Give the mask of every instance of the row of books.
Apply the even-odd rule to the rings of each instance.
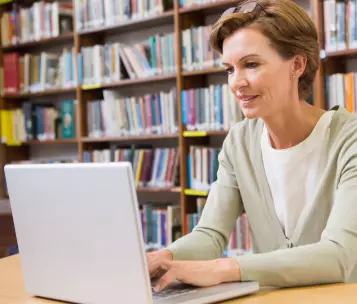
[[[218,161],[218,156],[222,148],[217,148],[197,146],[189,146],[189,155],[187,156],[188,176],[188,184],[189,188],[196,190],[203,191],[209,191],[211,184],[217,179]]]
[[[76,75],[75,48],[64,48],[61,53],[42,52],[39,54],[22,54],[17,52],[7,53],[3,54],[4,93],[9,94],[15,94],[44,91],[49,89],[64,88],[71,88],[77,85]]]
[[[132,148],[118,148],[114,146],[110,147],[112,148],[99,150],[85,151],[83,153],[83,162],[108,163],[106,162],[132,162],[133,158],[134,149]]]
[[[13,2],[11,11],[4,12],[1,17],[1,42],[2,46],[7,46],[59,36],[73,31],[73,7],[72,2],[60,2],[56,1],[51,3],[43,1],[38,1],[27,7],[17,2]]]
[[[140,214],[142,229],[144,243],[148,245],[155,244],[159,248],[167,246],[182,236],[181,229],[181,207],[178,205],[174,205],[162,206],[162,204],[145,204],[140,211]]]
[[[325,99],[327,108],[330,109],[335,106],[338,105],[345,108],[352,113],[357,113],[357,73],[351,73],[353,72],[344,74],[340,73],[334,74],[325,77],[325,92],[326,96]],[[336,88],[342,88],[337,90]]]
[[[234,252],[238,249],[241,250],[235,253],[239,254],[244,253],[248,253],[252,251],[252,245],[251,234],[249,229],[249,225],[246,213],[243,213],[237,220],[229,240],[229,243],[227,247],[228,251],[228,254],[232,254]]]
[[[51,157],[49,158],[40,158],[24,160],[13,161],[12,164],[51,164],[70,163],[78,163],[78,160],[74,158],[66,157]]]
[[[139,0],[122,0],[124,1],[106,0],[101,1],[95,0],[87,0],[83,1],[75,0],[76,20],[76,27],[78,31],[94,28],[98,28],[106,26],[111,26],[125,23],[130,21],[152,17],[161,14],[165,11],[173,9],[173,0],[153,0],[149,1]]]
[[[83,156],[83,162],[107,162],[128,161],[132,163],[133,172],[136,184],[137,187],[144,188],[171,188],[179,185],[179,152],[177,148],[158,148],[154,149],[150,148],[139,148],[135,147],[127,148],[117,148],[114,146],[109,149],[89,151],[84,151]]]
[[[236,221],[233,229],[230,235],[228,245],[223,254],[223,256],[230,256],[238,254],[244,254],[251,253],[252,249],[251,232],[250,234],[248,219],[247,221],[247,216],[244,212]],[[194,213],[185,214],[185,222],[184,224],[186,228],[185,231],[191,232],[198,223],[201,217],[207,198],[203,197],[196,198],[196,212]]]
[[[227,130],[239,121],[243,120],[244,116],[242,111],[235,97],[231,92],[227,84],[220,84],[218,85],[209,85],[211,86],[185,90],[181,92],[182,116],[182,121],[186,126],[187,130]]]
[[[88,115],[87,124],[89,137],[116,136],[124,136],[156,134],[174,134],[178,132],[177,104],[176,101],[176,89],[174,88],[167,92],[161,91],[154,94],[148,94],[138,97],[120,97],[117,91],[111,90],[103,90],[103,100],[95,100],[87,103],[87,111]]]
[[[181,35],[182,43],[182,69],[185,71],[198,70],[211,67],[220,66],[220,54],[211,47],[210,42],[209,36],[212,31],[212,24],[209,25],[196,27],[192,27],[182,31]]]
[[[184,218],[185,222],[184,224],[185,226],[185,231],[190,232],[192,232],[193,229],[198,223],[202,214],[202,212],[206,203],[207,199],[206,197],[199,197],[197,198],[196,199],[196,212],[192,213],[187,213]]]
[[[333,51],[357,48],[357,28],[356,24],[357,16],[357,0],[348,0],[344,1],[334,0],[324,0],[323,3],[324,15],[325,49],[327,51]]]
[[[150,36],[148,40],[138,43],[130,45],[126,45],[118,42],[110,42],[103,45],[98,45],[87,47],[82,47],[79,59],[80,64],[78,73],[80,83],[85,84],[98,84],[109,83],[125,79],[134,79],[152,76],[172,74],[175,73],[174,44],[174,33],[169,33],[171,34]]]
[[[5,109],[1,110],[1,142],[10,145],[16,143],[23,143],[29,140],[39,140],[41,141],[59,139],[68,139],[76,137],[75,123],[76,111],[76,101],[70,100],[64,100],[60,102],[59,108],[57,108],[51,103],[41,103],[23,102],[21,108],[9,110]]]
[[[66,88],[76,86],[78,73],[78,83],[86,85],[95,85],[115,82],[124,79],[133,79],[159,75],[174,75],[176,68],[174,54],[174,33],[164,35],[158,34],[151,36],[145,41],[130,45],[126,45],[116,42],[110,42],[103,45],[98,45],[82,48],[78,58],[79,63],[77,70],[75,61],[76,55],[75,48],[64,48],[62,53],[41,52],[41,54],[21,54],[16,52],[4,54],[4,81],[5,93],[37,92],[52,88]],[[211,26],[200,27],[188,29],[183,32],[183,70],[201,69],[219,65],[219,55],[211,49],[207,39]]]
[[[249,229],[248,222],[244,213],[243,215],[238,218],[236,222],[233,230],[230,236],[228,245],[221,256],[225,257],[231,257],[233,256],[252,253],[251,233]],[[191,230],[185,230],[191,232],[198,223],[200,219],[200,215],[196,213],[191,214],[186,214],[186,220],[188,225],[187,227]]]

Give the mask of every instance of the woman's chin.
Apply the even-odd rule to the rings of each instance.
[[[248,109],[242,108],[242,110],[244,117],[250,119],[254,119],[261,118],[262,116],[259,110],[260,109],[250,108]]]

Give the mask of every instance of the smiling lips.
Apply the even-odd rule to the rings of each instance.
[[[243,106],[247,106],[253,102],[258,96],[259,95],[237,95],[239,94],[236,95],[239,101],[241,101],[242,105]]]

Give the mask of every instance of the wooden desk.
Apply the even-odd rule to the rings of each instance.
[[[223,304],[278,304],[282,303],[295,304],[299,303],[304,304],[321,304],[335,304],[339,303],[348,304],[357,303],[357,284],[334,284],[315,287],[294,288],[277,290],[262,290],[255,294],[226,302]],[[25,292],[24,283],[22,277],[20,262],[18,254],[7,258],[0,259],[0,304],[31,304],[54,303],[65,303],[37,298],[31,296]]]

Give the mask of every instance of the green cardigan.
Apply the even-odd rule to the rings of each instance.
[[[172,252],[174,259],[185,260],[203,260],[219,258],[227,245],[236,220],[244,208],[247,215],[251,231],[254,253],[235,257],[240,266],[242,281],[256,280],[263,286],[273,286],[284,287],[325,283],[357,281],[357,117],[343,108],[335,107],[330,129],[325,170],[320,183],[316,185],[316,193],[313,203],[304,209],[291,239],[286,238],[278,220],[264,169],[260,145],[263,123],[261,119],[247,119],[235,125],[225,139],[219,157],[219,166],[216,182],[213,183],[199,223],[190,234],[184,236],[166,248]]]

